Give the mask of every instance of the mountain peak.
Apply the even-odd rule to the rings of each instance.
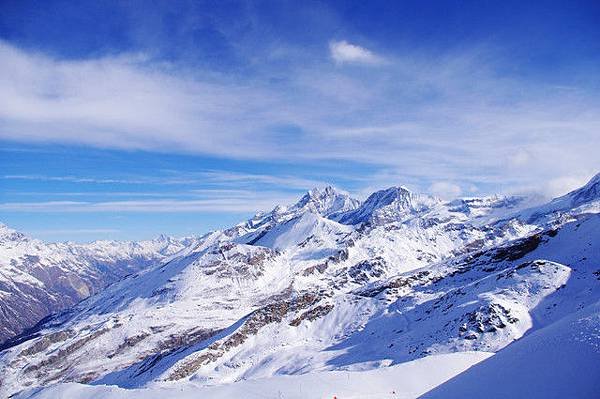
[[[253,240],[257,232],[267,230],[278,224],[283,223],[303,215],[308,212],[326,217],[333,215],[343,213],[355,209],[360,206],[360,201],[350,197],[350,195],[337,191],[333,186],[329,185],[323,188],[314,188],[307,191],[294,205],[288,206],[277,205],[271,212],[263,213],[258,213],[251,219],[240,226],[242,234],[251,234]]]
[[[173,237],[167,235],[163,233],[161,233],[154,239],[152,241],[159,244],[169,244],[174,241]]]
[[[0,242],[18,241],[22,241],[27,239],[27,237],[22,233],[9,227],[2,223],[0,223]]]
[[[338,194],[338,192],[333,186],[329,185],[323,188],[316,187],[307,191],[306,195],[313,198],[317,197],[330,196],[334,196]]]
[[[430,196],[414,193],[404,186],[393,186],[386,189],[380,190],[371,194],[363,204],[358,209],[346,213],[339,218],[340,222],[346,224],[355,224],[368,221],[372,219],[391,220],[397,219],[408,212],[417,212],[427,208],[439,200]]]
[[[407,187],[400,185],[402,186],[393,186],[386,189],[380,190],[372,194],[378,194],[381,196],[385,196],[385,197],[389,196],[402,197],[410,196],[412,193]]]
[[[333,186],[329,185],[323,188],[316,187],[311,189],[307,191],[305,195],[301,198],[300,203],[305,202],[311,200],[322,200],[335,197],[339,195],[343,195],[336,190]]]
[[[349,211],[358,207],[359,205],[359,201],[352,198],[347,194],[340,192],[330,185],[323,188],[314,188],[308,191],[291,209],[298,211],[308,211],[319,214],[323,216],[328,216],[336,213]]]
[[[365,204],[374,208],[379,208],[397,202],[402,208],[410,207],[413,200],[421,197],[421,195],[415,194],[404,186],[391,186],[393,187],[378,191],[369,196],[365,202]]]

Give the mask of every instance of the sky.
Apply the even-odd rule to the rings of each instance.
[[[373,190],[399,185],[447,199],[494,194],[534,194],[552,198],[582,185],[600,170],[600,6],[599,1],[368,1],[323,2],[303,1],[54,1],[0,0],[0,222],[44,240],[147,239],[162,233],[178,236],[196,235],[231,225],[278,204],[294,203],[309,188],[330,184],[363,200]]]

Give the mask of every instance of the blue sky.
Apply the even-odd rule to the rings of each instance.
[[[535,2],[509,1],[290,2],[106,1],[3,1],[0,9],[0,221],[45,240],[140,239],[163,233],[178,235],[198,234],[243,220],[257,211],[296,200],[305,189],[330,183],[361,198],[376,189],[398,184],[446,198],[489,194],[535,192],[551,197],[579,186],[600,169],[600,3],[593,1]]]

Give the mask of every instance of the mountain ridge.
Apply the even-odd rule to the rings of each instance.
[[[370,369],[446,353],[469,351],[499,351],[530,332],[557,322],[580,307],[589,306],[600,298],[597,279],[600,250],[594,243],[600,238],[600,199],[593,194],[573,208],[556,207],[556,200],[528,210],[522,198],[501,196],[444,201],[397,186],[374,193],[360,204],[331,189],[311,190],[292,206],[281,206],[228,229],[208,233],[161,262],[141,269],[41,325],[39,334],[2,352],[0,358],[1,392],[9,394],[34,386],[74,381],[134,388],[190,380],[209,385],[284,374],[299,374],[316,371]]]

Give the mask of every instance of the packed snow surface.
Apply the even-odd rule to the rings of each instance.
[[[427,357],[395,366],[363,371],[341,371],[321,372],[290,376],[278,376],[267,378],[242,381],[237,383],[214,386],[200,386],[193,383],[179,383],[139,390],[128,390],[112,386],[92,386],[73,383],[60,385],[37,393],[20,395],[17,399],[51,399],[58,398],[81,399],[93,398],[98,399],[194,399],[198,398],[225,399],[237,398],[258,399],[270,398],[277,399],[331,398],[346,399],[401,399],[416,398],[493,354],[485,352],[464,352]]]
[[[600,393],[600,303],[596,303],[556,323],[535,332],[514,343],[491,357],[445,383],[423,396],[423,399],[471,397],[483,397],[491,399],[516,398],[545,399],[558,399],[567,398],[590,399],[598,398]]]

